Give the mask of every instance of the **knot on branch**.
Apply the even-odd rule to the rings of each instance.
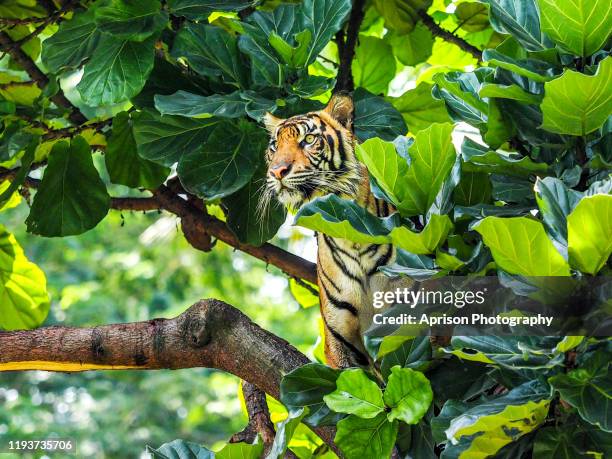
[[[185,215],[181,220],[181,227],[186,240],[196,249],[206,252],[210,252],[214,245],[211,236],[207,233],[201,230],[195,217],[191,215]]]
[[[180,329],[185,343],[192,348],[202,348],[212,341],[215,332],[226,331],[229,325],[230,326],[240,319],[240,311],[221,301],[214,299],[199,300],[182,314],[180,318]]]

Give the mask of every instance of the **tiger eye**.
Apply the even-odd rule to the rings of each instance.
[[[304,141],[308,144],[309,144],[313,143],[316,137],[312,134],[309,134],[304,137]]]

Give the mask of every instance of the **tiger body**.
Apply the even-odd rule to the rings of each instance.
[[[305,203],[317,197],[332,193],[348,199],[354,199],[371,213],[383,218],[394,211],[387,202],[376,198],[370,191],[369,176],[366,167],[357,161],[355,154],[355,140],[352,130],[353,104],[349,96],[333,96],[326,109],[282,120],[267,113],[265,120],[266,125],[271,134],[271,141],[267,152],[268,172],[265,196],[269,199],[274,196],[291,210],[295,210]],[[325,351],[328,364],[335,367],[367,366],[371,363],[363,342],[363,334],[371,325],[374,312],[372,297],[374,291],[388,289],[391,282],[378,268],[393,261],[396,254],[392,245],[360,244],[318,233],[316,237],[318,246],[317,269],[321,311],[325,326]]]

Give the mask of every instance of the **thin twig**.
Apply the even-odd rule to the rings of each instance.
[[[342,30],[336,35],[336,42],[338,46],[339,60],[340,60],[335,88],[333,92],[344,91],[354,91],[354,82],[351,68],[358,37],[360,26],[364,16],[364,8],[365,0],[354,0],[348,22],[346,33]]]
[[[463,39],[444,29],[435,22],[432,17],[428,15],[425,11],[418,11],[418,14],[424,24],[434,36],[440,37],[446,41],[454,44],[463,50],[473,55],[478,61],[482,61],[482,51],[480,50]]]

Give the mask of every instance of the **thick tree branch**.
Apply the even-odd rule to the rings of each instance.
[[[439,26],[427,12],[420,10],[422,11],[418,11],[419,16],[423,23],[430,31],[434,35],[456,45],[463,50],[473,55],[478,61],[482,61],[482,51],[480,50],[463,39],[446,30]]]
[[[233,374],[263,390],[278,400],[280,392],[280,383],[283,375],[309,362],[308,358],[284,340],[261,328],[236,308],[217,300],[209,299],[197,302],[178,317],[171,319],[155,319],[144,322],[107,325],[92,328],[48,327],[27,331],[0,332],[0,371],[37,370],[68,372],[133,369],[143,370],[203,367],[218,369]],[[333,443],[334,429],[327,427],[312,428],[324,441],[337,451]]]
[[[0,50],[7,52],[18,65],[25,70],[33,81],[42,89],[49,83],[47,76],[39,69],[31,58],[21,50],[20,43],[14,41],[6,32],[0,30]],[[71,111],[69,115],[70,121],[77,125],[85,123],[87,119],[65,96],[60,88],[57,94],[51,97],[51,100],[59,107],[67,108]]]
[[[365,0],[354,0],[348,22],[346,34],[341,30],[337,36],[337,40],[339,57],[340,62],[336,81],[335,92],[342,91],[354,91],[354,84],[351,66],[354,55],[355,48],[357,43],[360,26],[364,16],[364,8]]]
[[[248,414],[249,420],[247,427],[240,432],[233,435],[229,441],[233,443],[242,442],[252,443],[258,434],[261,436],[263,442],[267,449],[274,442],[275,434],[274,426],[271,420],[266,398],[265,393],[254,385],[245,381],[242,385],[242,390]]]

